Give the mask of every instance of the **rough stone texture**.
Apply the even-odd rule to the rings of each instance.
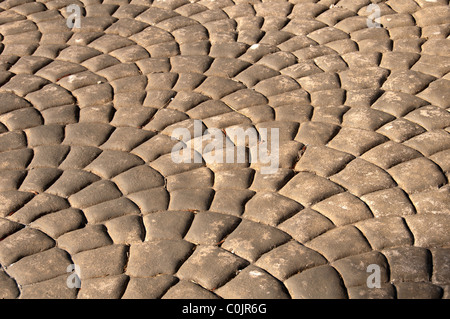
[[[39,1],[5,0],[0,2],[0,298],[449,298],[450,201],[448,180],[450,169],[450,78],[449,1],[445,0],[357,1],[315,0],[239,1],[235,0],[75,1],[82,9],[81,30],[67,28],[67,1]],[[254,144],[267,145],[271,155],[279,152],[274,172],[264,175],[264,153],[252,153]],[[367,287],[367,266],[373,264],[380,266],[381,288]],[[81,289],[67,287],[71,263],[80,267]],[[375,3],[380,7],[380,28],[370,27],[368,5]],[[177,163],[171,156],[174,147],[182,148],[185,162]],[[263,130],[278,129],[280,144],[275,149],[275,136]],[[235,162],[215,163],[229,155]],[[240,130],[249,133],[242,139],[234,133]],[[244,150],[240,159],[234,150]],[[211,137],[218,139],[211,148]]]

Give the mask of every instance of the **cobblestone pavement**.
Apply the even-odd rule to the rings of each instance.
[[[448,0],[379,0],[375,9],[369,0],[151,0],[63,0],[47,1],[9,0],[0,2],[0,298],[450,298],[450,189],[448,182],[450,167],[450,9]],[[202,129],[278,128],[280,133],[279,171],[263,175],[257,163],[174,163],[169,154],[177,141],[170,138],[175,128],[192,128],[195,120],[202,120]],[[81,28],[67,26],[69,4],[82,8]],[[76,282],[71,264],[81,272],[81,289],[69,284]],[[369,276],[379,274],[380,288],[369,287]],[[377,265],[379,271],[370,272],[370,265]]]

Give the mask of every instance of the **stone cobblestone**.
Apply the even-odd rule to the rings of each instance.
[[[449,0],[402,0],[395,1],[343,0],[267,0],[43,1],[4,0],[0,4],[0,298],[78,298],[181,299],[254,298],[400,298],[450,298],[449,248],[450,84]],[[250,162],[248,143],[232,136],[239,129],[278,129],[279,137],[278,171],[263,175],[262,164]],[[226,139],[214,153],[202,154],[206,141],[197,147],[199,123],[201,134],[212,128],[220,129]],[[191,146],[202,160],[175,164],[170,154],[179,141]],[[239,147],[246,146],[244,163],[213,163],[211,155],[225,155],[225,146]],[[81,7],[81,29],[67,27],[69,3]],[[69,264],[81,267],[81,288],[68,288]],[[367,286],[368,265],[380,266],[380,289]],[[378,5],[380,27],[370,27],[370,4]],[[192,136],[171,137],[177,129],[186,129]]]

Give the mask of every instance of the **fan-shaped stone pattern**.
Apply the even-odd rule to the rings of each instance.
[[[448,37],[449,1],[377,1],[380,17],[372,21],[369,0],[347,1],[231,1],[166,0],[144,1],[74,1],[82,8],[81,29],[67,27],[66,1],[4,1],[0,5],[0,298],[413,298],[448,298],[449,192],[448,184],[450,140],[449,90],[450,48]],[[266,129],[279,129],[278,171],[267,174],[246,155],[240,163],[214,163],[213,158],[225,158],[227,148],[249,147],[250,137],[240,141],[235,132],[255,128],[260,134]],[[200,135],[218,128],[223,139],[212,153],[202,154],[209,138]],[[81,268],[81,289],[67,287],[68,267],[74,263]],[[368,265],[380,265],[381,289],[367,288]],[[171,155],[174,146],[187,145],[187,163],[176,163]],[[178,128],[190,133],[172,138]]]

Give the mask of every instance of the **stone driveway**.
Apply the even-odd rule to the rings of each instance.
[[[450,298],[450,57],[450,8],[448,0],[199,0],[8,0],[0,2],[0,298]],[[237,128],[276,128],[279,132],[279,169],[273,174],[261,174],[261,165],[245,159],[244,163],[174,163],[170,154],[177,140],[170,138],[177,127],[192,130],[195,122],[201,121],[201,129],[218,128],[226,134]],[[80,27],[67,25],[78,20],[66,9],[70,4],[81,10]]]

